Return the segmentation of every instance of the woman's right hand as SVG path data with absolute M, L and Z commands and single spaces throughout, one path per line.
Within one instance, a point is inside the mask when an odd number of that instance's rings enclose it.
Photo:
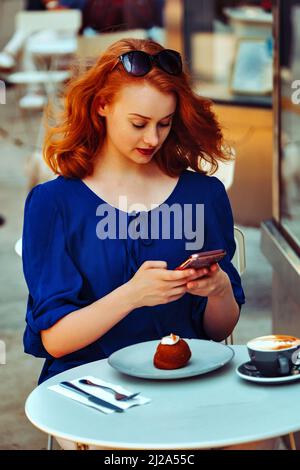
M 141 266 L 130 281 L 127 283 L 131 293 L 133 305 L 136 308 L 144 306 L 153 306 L 161 304 L 165 304 L 180 299 L 187 291 L 187 282 L 192 279 L 196 271 L 192 269 L 187 269 L 182 271 L 171 270 L 167 270 L 167 263 L 163 261 L 146 261 Z

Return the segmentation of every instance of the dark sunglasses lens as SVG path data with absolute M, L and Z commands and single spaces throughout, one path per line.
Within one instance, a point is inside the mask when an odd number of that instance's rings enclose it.
M 182 63 L 180 54 L 178 52 L 170 50 L 164 50 L 157 54 L 157 59 L 159 64 L 163 70 L 170 74 L 175 75 L 179 75 L 182 71 Z
M 139 51 L 133 51 L 122 55 L 122 62 L 126 71 L 131 74 L 137 76 L 142 76 L 146 74 L 150 71 L 151 67 L 151 60 L 145 52 Z

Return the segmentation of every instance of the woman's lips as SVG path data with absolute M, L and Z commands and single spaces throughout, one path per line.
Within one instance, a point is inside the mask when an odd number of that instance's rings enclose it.
M 154 153 L 155 149 L 154 148 L 152 149 L 147 149 L 137 148 L 138 151 L 143 155 L 150 156 Z

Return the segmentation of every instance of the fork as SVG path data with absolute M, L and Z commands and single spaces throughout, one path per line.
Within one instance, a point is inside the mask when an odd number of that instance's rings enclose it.
M 98 387 L 104 390 L 106 390 L 111 392 L 114 394 L 114 398 L 119 401 L 126 401 L 131 399 L 134 398 L 140 394 L 140 392 L 135 393 L 128 395 L 123 394 L 118 392 L 112 388 L 105 386 L 97 384 L 87 379 L 81 379 L 80 378 L 79 383 L 86 385 L 88 385 Z

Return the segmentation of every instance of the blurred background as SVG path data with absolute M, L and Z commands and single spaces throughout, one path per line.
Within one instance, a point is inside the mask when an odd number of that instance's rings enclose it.
M 27 289 L 22 274 L 21 243 L 24 201 L 29 190 L 37 184 L 55 177 L 46 166 L 42 159 L 43 121 L 46 104 L 57 99 L 70 79 L 90 67 L 108 45 L 123 37 L 152 38 L 168 48 L 176 49 L 181 52 L 195 92 L 213 100 L 215 111 L 223 127 L 225 137 L 236 156 L 235 163 L 221 165 L 216 175 L 224 182 L 231 202 L 236 224 L 245 234 L 246 270 L 242 278 L 247 300 L 234 334 L 234 343 L 243 344 L 253 337 L 273 332 L 300 335 L 300 142 L 299 138 L 300 100 L 300 0 L 252 0 L 26 0 L 0 0 L 0 267 L 0 449 L 42 449 L 46 447 L 46 436 L 31 425 L 24 414 L 25 399 L 36 385 L 43 361 L 23 354 L 22 338 L 27 298 Z

